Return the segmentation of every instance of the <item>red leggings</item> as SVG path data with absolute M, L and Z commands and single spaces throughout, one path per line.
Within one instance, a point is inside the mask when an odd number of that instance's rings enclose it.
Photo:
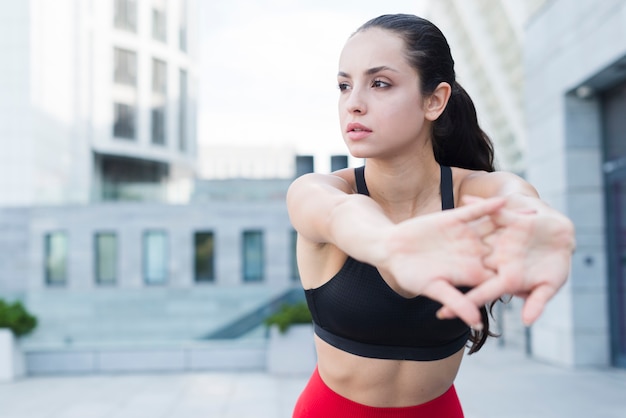
M 420 405 L 405 407 L 373 407 L 360 404 L 343 397 L 332 390 L 322 381 L 317 368 L 297 401 L 292 418 L 463 418 L 463 412 L 453 385 L 449 390 L 439 397 Z

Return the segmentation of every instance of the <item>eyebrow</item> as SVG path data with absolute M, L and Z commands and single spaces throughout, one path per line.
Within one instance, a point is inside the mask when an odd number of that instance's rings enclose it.
M 379 66 L 368 69 L 364 73 L 365 75 L 370 76 L 383 71 L 388 70 L 393 72 L 397 72 L 397 70 L 387 66 Z M 351 78 L 349 74 L 341 71 L 338 71 L 338 76 L 347 78 Z

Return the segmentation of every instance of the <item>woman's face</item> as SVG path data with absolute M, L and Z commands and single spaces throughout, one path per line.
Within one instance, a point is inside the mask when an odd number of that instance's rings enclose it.
M 418 74 L 409 64 L 404 54 L 404 41 L 394 33 L 380 28 L 371 28 L 354 35 L 348 40 L 340 56 L 338 78 L 338 85 L 340 90 L 339 107 L 339 117 L 343 137 L 351 154 L 358 158 L 392 158 L 406 153 L 413 147 L 423 146 L 424 116 L 423 103 Z

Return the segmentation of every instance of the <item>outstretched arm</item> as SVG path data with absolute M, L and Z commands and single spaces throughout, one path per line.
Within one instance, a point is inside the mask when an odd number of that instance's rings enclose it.
M 480 315 L 477 305 L 459 291 L 455 286 L 479 284 L 491 276 L 492 271 L 483 266 L 482 258 L 487 255 L 488 248 L 481 240 L 494 231 L 495 226 L 487 216 L 495 213 L 505 204 L 503 198 L 481 200 L 459 209 L 431 214 L 414 218 L 395 224 L 387 217 L 383 210 L 373 199 L 353 192 L 346 181 L 335 175 L 310 174 L 298 178 L 290 187 L 287 197 L 287 204 L 292 224 L 303 239 L 318 245 L 333 244 L 351 257 L 375 266 L 387 277 L 408 293 L 415 295 L 421 294 L 439 301 L 467 323 L 477 328 L 481 327 Z

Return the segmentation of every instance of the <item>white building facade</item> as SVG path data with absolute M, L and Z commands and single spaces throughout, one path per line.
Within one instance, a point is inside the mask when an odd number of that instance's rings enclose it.
M 429 16 L 448 37 L 457 65 L 459 78 L 475 101 L 481 123 L 494 140 L 501 168 L 522 173 L 537 189 L 545 202 L 568 215 L 577 227 L 577 245 L 569 281 L 547 307 L 539 321 L 527 330 L 523 328 L 519 319 L 519 300 L 505 307 L 499 326 L 504 333 L 503 342 L 522 345 L 532 357 L 567 366 L 626 366 L 626 273 L 625 264 L 626 196 L 626 54 L 626 0 L 592 1 L 541 0 L 520 2 L 508 0 L 446 0 L 429 3 Z
M 2 52 L 8 63 L 0 68 L 0 78 L 5 85 L 0 100 L 2 113 L 0 167 L 0 206 L 79 204 L 110 200 L 149 200 L 180 202 L 188 199 L 195 170 L 196 140 L 195 126 L 197 69 L 195 63 L 194 12 L 195 0 L 121 0 L 99 1 L 62 0 L 56 1 L 2 1 Z
M 613 365 L 626 368 L 626 244 L 624 232 L 626 228 L 626 105 L 626 0 L 570 2 L 558 0 L 547 2 L 530 21 L 526 31 L 524 68 L 526 76 L 525 106 L 528 131 L 528 179 L 535 184 L 546 201 L 569 215 L 577 227 L 577 249 L 574 255 L 570 280 L 532 330 L 532 350 L 537 357 L 569 365 Z

